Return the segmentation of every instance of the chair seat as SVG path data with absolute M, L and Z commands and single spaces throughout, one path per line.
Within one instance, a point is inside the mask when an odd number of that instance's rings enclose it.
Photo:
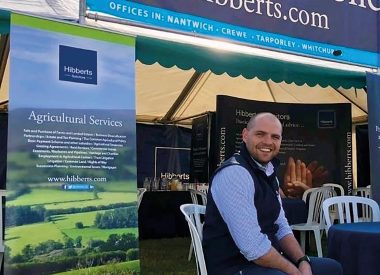
M 291 225 L 291 228 L 294 230 L 311 230 L 318 229 L 322 230 L 323 225 L 320 225 L 322 224 L 315 222 L 313 222 L 309 224 L 305 223 L 295 224 Z

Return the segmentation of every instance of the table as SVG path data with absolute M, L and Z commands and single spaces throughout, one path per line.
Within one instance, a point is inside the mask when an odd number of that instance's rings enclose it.
M 189 191 L 146 191 L 143 196 L 138 212 L 139 226 L 139 239 L 146 239 L 169 238 L 190 236 L 188 225 L 183 215 L 180 210 L 180 205 L 187 203 L 192 203 L 191 197 Z
M 337 260 L 342 264 L 345 275 L 376 275 L 380 274 L 380 222 L 365 222 L 361 223 L 338 224 L 331 226 L 328 232 L 328 257 Z
M 286 218 L 287 218 L 290 225 L 295 224 L 301 223 L 305 223 L 307 221 L 308 209 L 306 203 L 302 200 L 300 199 L 282 198 L 282 204 L 285 214 Z
M 140 239 L 145 239 L 168 238 L 190 236 L 190 235 L 187 223 L 179 208 L 181 204 L 192 203 L 191 197 L 189 191 L 146 191 L 143 196 L 139 209 L 139 235 Z M 299 199 L 292 199 L 284 198 L 282 201 L 285 214 L 290 224 L 306 222 L 307 214 L 307 209 L 305 203 Z

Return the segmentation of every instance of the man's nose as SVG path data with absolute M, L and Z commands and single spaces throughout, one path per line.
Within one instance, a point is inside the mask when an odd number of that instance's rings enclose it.
M 268 135 L 266 135 L 264 136 L 262 141 L 266 144 L 271 144 L 272 142 L 272 140 L 270 136 Z

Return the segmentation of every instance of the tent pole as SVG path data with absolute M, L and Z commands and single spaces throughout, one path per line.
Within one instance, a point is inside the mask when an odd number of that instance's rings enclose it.
M 86 10 L 87 8 L 86 4 L 86 0 L 80 0 L 79 3 L 79 24 L 84 25 L 85 23 Z
M 185 99 L 190 95 L 192 91 L 194 86 L 204 73 L 199 73 L 195 71 L 180 94 L 175 101 L 166 114 L 162 117 L 161 122 L 164 123 L 170 122 L 170 121 L 175 113 L 182 104 Z
M 345 98 L 352 104 L 354 105 L 366 114 L 368 115 L 368 111 L 363 108 L 353 101 L 343 93 L 343 92 L 336 88 L 333 89 L 340 94 Z
M 273 102 L 277 102 L 275 97 L 274 96 L 273 92 L 271 88 L 268 80 L 266 80 L 265 83 L 270 93 L 273 100 Z

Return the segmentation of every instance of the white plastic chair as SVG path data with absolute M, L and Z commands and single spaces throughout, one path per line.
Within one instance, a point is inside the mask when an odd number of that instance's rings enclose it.
M 193 189 L 189 189 L 190 194 L 191 196 L 192 202 L 193 204 L 206 205 L 207 203 L 207 194 L 201 191 L 200 191 Z M 199 198 L 201 198 L 201 201 L 199 201 Z
M 328 197 L 343 196 L 345 195 L 345 193 L 344 188 L 340 185 L 335 183 L 327 183 L 323 184 L 323 187 L 327 187 L 331 188 L 331 196 Z M 334 221 L 338 219 L 338 215 L 337 210 L 335 206 L 330 207 L 330 211 L 329 215 L 332 221 Z
M 209 185 L 207 184 L 199 184 L 201 185 L 197 185 L 196 190 L 204 193 L 207 195 L 209 189 Z
M 184 216 L 188 224 L 190 231 L 192 243 L 194 251 L 196 257 L 197 269 L 197 275 L 207 275 L 207 271 L 203 252 L 202 243 L 203 233 L 202 235 L 203 225 L 200 216 L 205 214 L 206 207 L 202 205 L 192 204 L 184 204 L 179 207 Z
M 323 257 L 321 239 L 321 231 L 323 232 L 325 225 L 322 213 L 322 202 L 331 195 L 331 188 L 327 187 L 320 187 L 318 188 L 311 188 L 305 191 L 302 198 L 308 206 L 308 215 L 306 223 L 295 224 L 291 225 L 292 230 L 296 230 L 301 232 L 301 247 L 305 252 L 305 245 L 306 231 L 313 231 L 314 234 L 318 257 Z
M 138 188 L 137 191 L 137 207 L 138 209 L 140 205 L 144 194 L 147 190 L 146 188 Z
M 195 204 L 200 205 L 204 205 L 204 207 L 207 203 L 207 194 L 201 191 L 200 191 L 193 189 L 189 189 L 190 195 L 191 195 L 192 203 Z M 193 251 L 193 244 L 191 243 L 190 245 L 188 257 L 188 261 L 190 261 L 192 257 Z M 198 199 L 201 198 L 201 201 Z
M 353 190 L 353 195 L 356 196 L 364 197 L 368 198 L 372 198 L 371 190 L 371 186 L 369 185 L 365 187 L 359 187 Z
M 341 196 L 329 198 L 324 201 L 322 205 L 326 223 L 326 234 L 333 223 L 328 215 L 330 206 L 335 205 L 339 216 L 338 223 L 366 222 L 373 221 L 380 221 L 380 210 L 379 206 L 376 201 L 368 198 L 356 196 Z M 364 206 L 365 211 L 362 213 L 362 217 L 359 217 L 358 209 Z
M 344 188 L 340 184 L 332 183 L 327 183 L 323 184 L 323 187 L 328 187 L 332 188 L 332 189 L 335 193 L 334 197 L 335 196 L 344 196 L 345 194 Z

